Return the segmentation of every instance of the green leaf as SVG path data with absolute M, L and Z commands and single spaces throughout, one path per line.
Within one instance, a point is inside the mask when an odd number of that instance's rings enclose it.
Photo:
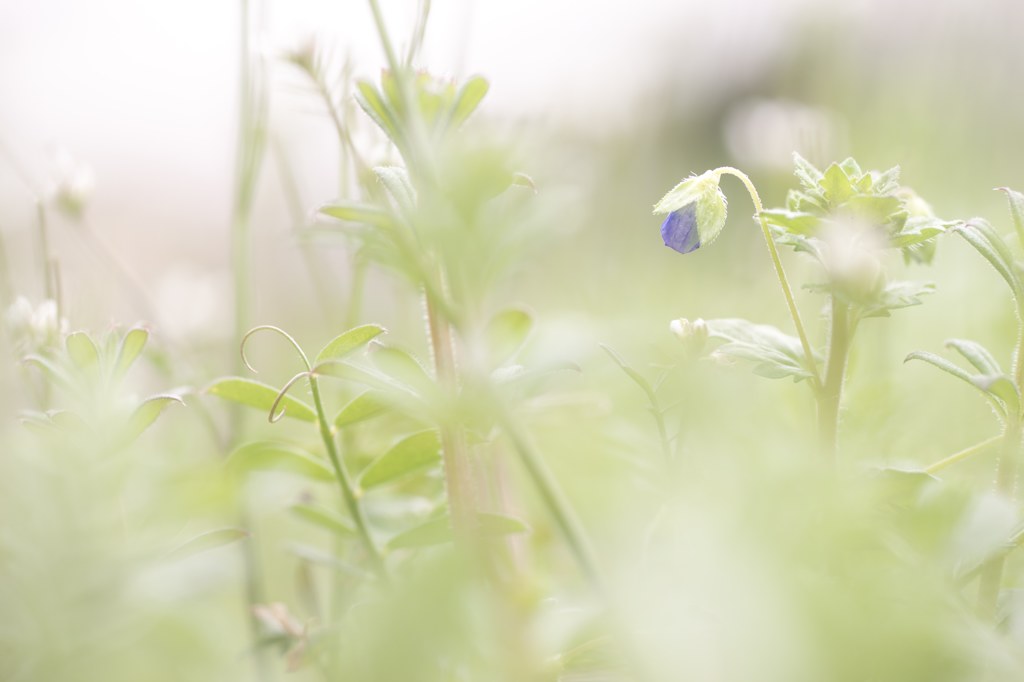
M 755 374 L 771 378 L 793 377 L 794 382 L 814 377 L 814 370 L 807 366 L 801 343 L 796 337 L 785 334 L 773 326 L 755 324 L 743 319 L 715 319 L 706 321 L 709 337 L 720 339 L 727 342 L 715 349 L 713 355 L 720 357 L 741 359 L 755 362 L 754 370 Z
M 449 518 L 445 516 L 430 520 L 418 526 L 400 533 L 387 542 L 386 546 L 389 550 L 418 548 L 443 544 L 452 540 L 452 532 Z
M 473 76 L 468 79 L 459 90 L 452 108 L 449 125 L 450 128 L 455 129 L 461 126 L 477 108 L 489 90 L 489 82 L 481 76 Z
M 23 365 L 37 367 L 54 382 L 66 388 L 75 388 L 75 382 L 67 372 L 63 368 L 47 358 L 40 355 L 31 354 L 25 357 L 21 360 Z
M 357 533 L 349 521 L 336 512 L 322 507 L 303 503 L 291 506 L 290 510 L 299 517 L 311 524 L 329 531 L 334 534 L 345 537 L 353 536 Z
M 148 341 L 149 333 L 146 329 L 139 327 L 134 327 L 127 332 L 121 342 L 113 371 L 113 377 L 116 382 L 123 377 L 142 352 Z
M 269 385 L 249 379 L 237 377 L 229 377 L 218 380 L 206 388 L 205 392 L 233 402 L 269 412 L 279 394 L 279 390 Z M 284 409 L 284 416 L 311 422 L 316 421 L 316 414 L 310 406 L 289 395 L 284 395 L 279 403 L 278 410 Z
M 972 375 L 965 370 L 938 355 L 924 351 L 915 351 L 907 355 L 904 362 L 912 360 L 921 360 L 961 380 L 982 392 L 996 408 L 1000 414 L 1006 415 L 1006 408 L 1004 403 L 997 394 L 989 390 L 991 383 L 986 381 L 986 378 L 981 375 Z M 996 390 L 1002 390 L 1003 386 L 996 386 Z
M 409 549 L 437 545 L 452 541 L 451 521 L 447 515 L 430 520 L 395 536 L 387 544 L 387 549 Z M 496 513 L 481 512 L 477 514 L 480 534 L 485 537 L 501 537 L 507 535 L 529 532 L 530 528 L 522 521 L 516 518 Z
M 72 361 L 78 368 L 94 375 L 100 360 L 98 350 L 94 342 L 85 332 L 78 331 L 70 334 L 66 337 L 65 342 L 68 354 Z
M 794 166 L 794 174 L 805 188 L 809 190 L 813 190 L 818 188 L 824 176 L 821 171 L 814 166 L 799 154 L 794 152 L 793 156 Z
M 1021 286 L 1015 267 L 1012 255 L 1005 243 L 985 221 L 975 219 L 970 223 L 962 223 L 954 227 L 953 231 L 959 234 L 987 260 L 1003 278 L 1009 286 L 1015 298 L 1021 298 Z
M 652 403 L 656 403 L 656 398 L 654 390 L 648 381 L 622 358 L 618 353 L 608 346 L 600 343 L 600 346 L 622 370 L 647 396 Z
M 839 164 L 833 163 L 827 168 L 818 184 L 824 192 L 829 201 L 832 206 L 838 206 L 846 202 L 856 192 L 850 180 L 846 173 Z
M 999 375 L 1004 374 L 999 364 L 987 349 L 977 342 L 961 339 L 950 339 L 945 342 L 946 346 L 957 351 L 973 366 L 982 374 L 991 375 Z
M 814 234 L 820 224 L 821 220 L 818 216 L 812 213 L 776 209 L 761 211 L 768 225 L 789 233 L 804 235 Z
M 364 346 L 380 335 L 387 332 L 384 328 L 375 324 L 367 324 L 349 330 L 336 337 L 331 341 L 319 352 L 314 363 L 316 365 L 326 360 L 334 360 L 339 359 Z
M 862 317 L 888 317 L 892 310 L 914 306 L 922 303 L 921 296 L 934 293 L 936 288 L 934 283 L 926 282 L 894 281 L 887 283 L 878 296 L 878 300 L 871 303 L 860 313 Z
M 128 444 L 136 440 L 158 418 L 165 408 L 174 403 L 185 405 L 184 401 L 177 395 L 158 395 L 149 398 L 139 405 L 129 418 L 121 433 L 121 443 Z
M 1002 191 L 1006 194 L 1009 204 L 1010 213 L 1018 236 L 1019 243 L 1024 247 L 1024 194 L 1005 187 L 1001 187 L 997 190 Z
M 422 395 L 430 395 L 436 390 L 436 385 L 422 364 L 408 352 L 397 347 L 380 344 L 375 344 L 370 354 L 370 359 L 380 371 L 402 383 L 411 387 Z
M 398 118 L 396 114 L 381 96 L 381 94 L 373 84 L 364 80 L 356 81 L 356 91 L 354 95 L 356 101 L 366 114 L 379 126 L 392 142 L 399 144 L 402 138 L 398 125 Z
M 1012 380 L 1007 375 L 982 375 L 973 377 L 972 383 L 985 392 L 999 399 L 1005 405 L 1007 414 L 1019 414 L 1020 406 L 1020 395 Z
M 491 359 L 492 366 L 499 366 L 514 357 L 525 343 L 533 327 L 533 318 L 531 314 L 523 309 L 511 308 L 499 312 L 488 321 L 484 333 Z
M 352 400 L 338 413 L 333 422 L 335 427 L 340 429 L 374 417 L 384 412 L 389 406 L 386 396 L 382 391 L 370 390 L 361 394 Z
M 433 430 L 425 430 L 411 435 L 399 441 L 389 450 L 366 467 L 360 477 L 360 485 L 365 489 L 376 487 L 435 464 L 441 460 L 440 444 L 437 432 Z
M 391 228 L 395 221 L 390 213 L 376 206 L 352 202 L 342 202 L 322 206 L 318 209 L 319 213 L 335 218 L 349 222 L 365 224 L 383 228 Z
M 178 546 L 169 553 L 169 558 L 180 559 L 211 550 L 236 542 L 250 536 L 247 531 L 237 528 L 223 528 L 203 533 Z
M 228 470 L 235 474 L 242 474 L 254 471 L 263 471 L 268 470 L 289 472 L 316 481 L 335 481 L 335 473 L 329 464 L 322 459 L 298 447 L 286 443 L 268 442 L 254 442 L 240 446 L 229 457 L 227 463 Z
M 374 167 L 373 171 L 395 201 L 396 205 L 408 215 L 414 211 L 417 203 L 415 190 L 412 184 L 407 170 L 397 166 Z

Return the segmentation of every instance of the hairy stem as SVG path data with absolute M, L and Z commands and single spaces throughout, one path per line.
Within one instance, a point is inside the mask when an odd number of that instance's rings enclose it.
M 1013 498 L 1014 488 L 1021 451 L 1021 423 L 1018 415 L 1009 415 L 1002 439 L 1002 445 L 996 475 L 996 491 L 1008 498 Z M 1005 562 L 1005 554 L 1001 553 L 986 564 L 981 573 L 978 596 L 978 612 L 983 618 L 992 619 L 996 615 Z
M 792 290 L 785 272 L 775 243 L 763 214 L 764 208 L 757 190 L 747 175 L 738 169 L 731 167 L 719 167 L 715 172 L 719 174 L 729 174 L 741 180 L 745 186 L 753 202 L 757 215 L 772 261 L 776 273 L 785 297 L 791 318 L 795 327 L 805 356 L 806 366 L 812 374 L 812 383 L 816 390 L 820 389 L 821 383 L 814 359 L 814 355 L 798 310 Z
M 464 540 L 472 536 L 476 528 L 479 502 L 479 492 L 474 478 L 472 465 L 462 428 L 446 417 L 440 427 L 440 436 L 450 516 L 455 536 Z M 437 379 L 449 397 L 454 397 L 458 387 L 458 378 L 450 323 L 440 313 L 432 296 L 426 294 L 426 304 L 428 331 Z
M 830 302 L 830 330 L 829 347 L 825 378 L 817 397 L 818 419 L 818 429 L 822 454 L 828 462 L 835 462 L 838 450 L 838 427 L 841 396 L 850 341 L 852 335 L 849 306 L 833 295 Z

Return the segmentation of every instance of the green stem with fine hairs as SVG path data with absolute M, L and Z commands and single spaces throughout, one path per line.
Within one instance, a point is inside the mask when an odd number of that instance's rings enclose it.
M 719 175 L 728 174 L 740 179 L 746 188 L 752 200 L 770 255 L 776 274 L 785 297 L 789 312 L 797 332 L 805 357 L 807 368 L 812 374 L 812 383 L 816 391 L 820 389 L 822 383 L 817 371 L 812 348 L 810 344 L 790 285 L 781 261 L 778 251 L 763 213 L 764 209 L 759 195 L 754 185 L 746 174 L 735 168 L 726 166 L 718 168 L 714 172 Z

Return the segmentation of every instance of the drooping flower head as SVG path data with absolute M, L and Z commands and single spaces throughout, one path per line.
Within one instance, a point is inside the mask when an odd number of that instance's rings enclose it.
M 720 233 L 726 221 L 727 211 L 726 199 L 719 187 L 720 172 L 708 171 L 698 176 L 691 176 L 669 191 L 654 207 L 654 215 L 667 214 L 660 230 L 665 245 L 680 253 L 689 253 L 700 247 L 711 243 Z

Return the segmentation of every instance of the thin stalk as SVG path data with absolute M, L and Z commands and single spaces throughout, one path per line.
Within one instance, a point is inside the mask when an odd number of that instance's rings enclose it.
M 0 304 L 5 310 L 13 301 L 14 291 L 6 245 L 2 230 L 0 230 Z
M 1019 458 L 1021 453 L 1021 423 L 1018 415 L 1009 415 L 1002 439 L 1002 445 L 996 475 L 996 490 L 1008 498 L 1013 498 Z M 991 619 L 995 617 L 1005 564 L 1005 554 L 1001 553 L 986 564 L 981 574 L 978 595 L 978 612 L 981 617 Z
M 44 295 L 46 299 L 56 300 L 57 296 L 55 289 L 54 261 L 51 250 L 46 212 L 44 203 L 40 200 L 36 204 L 39 246 L 39 250 L 42 269 Z
M 573 555 L 586 577 L 598 591 L 604 592 L 604 583 L 591 547 L 581 524 L 558 486 L 557 482 L 540 455 L 512 419 L 504 414 L 499 414 L 498 418 L 500 426 L 510 440 L 521 459 L 527 471 L 541 495 L 542 499 L 563 535 Z
M 824 457 L 830 462 L 836 462 L 838 447 L 838 428 L 840 403 L 850 340 L 852 335 L 849 306 L 833 295 L 831 301 L 829 349 L 824 382 L 817 394 L 818 424 L 820 443 Z
M 356 525 L 357 530 L 378 576 L 384 580 L 388 576 L 382 555 L 370 533 L 368 523 L 359 502 L 360 494 L 356 489 L 345 465 L 341 458 L 323 406 L 317 378 L 310 373 L 309 380 L 320 434 L 332 465 L 346 506 Z
M 472 537 L 477 525 L 476 515 L 479 510 L 479 491 L 476 484 L 463 429 L 447 417 L 440 426 L 440 436 L 450 516 L 454 533 L 457 538 L 464 540 Z M 458 388 L 457 368 L 450 323 L 440 313 L 433 297 L 428 294 L 425 298 L 428 332 L 436 374 L 439 382 L 450 397 L 454 397 Z
M 996 475 L 996 490 L 1005 497 L 1011 499 L 1015 496 L 1015 487 L 1021 452 L 1021 438 L 1022 434 L 1021 413 L 1010 413 L 1007 418 Z M 981 574 L 978 597 L 978 611 L 982 617 L 992 619 L 996 614 L 1006 555 L 1002 553 L 988 562 Z M 1018 330 L 1014 358 L 1014 368 L 1015 384 L 1019 392 L 1021 385 L 1021 378 L 1024 374 L 1024 317 L 1018 307 Z
M 933 474 L 954 464 L 958 463 L 984 451 L 1003 440 L 1003 435 L 998 435 L 981 442 L 963 449 L 936 462 L 924 469 L 925 473 Z
M 775 243 L 763 214 L 764 208 L 758 193 L 752 182 L 746 174 L 735 168 L 726 166 L 718 168 L 715 172 L 719 174 L 729 174 L 741 180 L 745 186 L 753 202 L 762 231 L 779 281 L 785 297 L 790 314 L 802 346 L 808 370 L 812 372 L 812 383 L 816 390 L 820 389 L 821 383 L 814 360 L 814 355 L 798 310 L 793 293 L 786 275 Z

